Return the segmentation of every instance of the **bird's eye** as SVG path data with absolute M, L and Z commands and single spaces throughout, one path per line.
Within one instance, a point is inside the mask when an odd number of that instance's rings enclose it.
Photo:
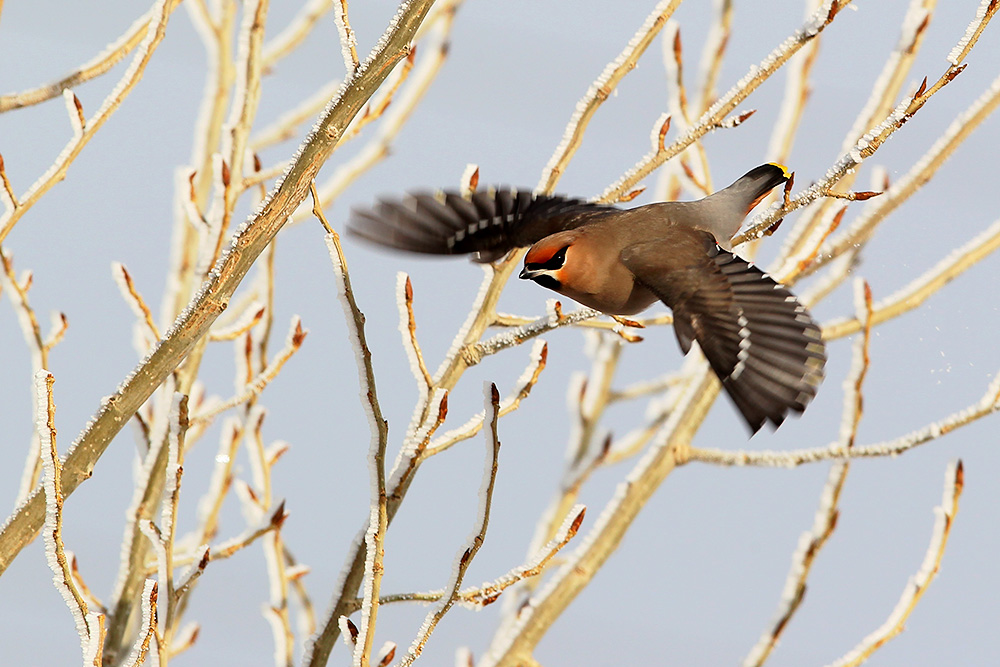
M 555 253 L 545 262 L 535 262 L 526 264 L 526 268 L 533 270 L 544 270 L 549 271 L 561 269 L 564 265 L 566 260 L 566 252 L 569 246 L 565 246 Z
M 525 269 L 532 271 L 555 271 L 561 269 L 565 265 L 566 257 L 566 253 L 569 246 L 565 246 L 555 253 L 547 260 L 543 262 L 526 262 Z
M 566 253 L 569 246 L 565 246 L 552 256 L 552 257 L 547 263 L 547 268 L 556 269 L 562 268 L 564 266 L 566 259 Z

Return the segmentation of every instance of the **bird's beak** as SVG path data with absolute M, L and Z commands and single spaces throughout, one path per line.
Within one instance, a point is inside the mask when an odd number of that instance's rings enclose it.
M 529 270 L 525 266 L 519 274 L 519 279 L 532 279 L 538 275 L 543 272 L 536 270 Z

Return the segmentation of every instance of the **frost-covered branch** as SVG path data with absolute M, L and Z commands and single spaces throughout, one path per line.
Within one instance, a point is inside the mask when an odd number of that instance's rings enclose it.
M 28 347 L 33 376 L 49 367 L 49 352 L 63 337 L 67 324 L 66 316 L 60 313 L 53 317 L 53 328 L 48 336 L 43 336 L 37 317 L 28 297 L 33 278 L 30 271 L 24 272 L 19 280 L 14 269 L 12 253 L 0 247 L 0 293 L 6 291 L 9 301 L 15 309 L 19 325 Z M 15 504 L 21 504 L 37 486 L 41 469 L 37 428 L 32 434 Z M 37 402 L 39 396 L 38 392 L 32 391 L 33 410 L 36 414 L 40 408 Z
M 920 569 L 908 582 L 898 603 L 884 624 L 868 636 L 845 656 L 831 664 L 831 667 L 855 667 L 865 662 L 871 655 L 904 630 L 905 623 L 938 573 L 958 508 L 958 502 L 964 486 L 964 471 L 962 463 L 960 459 L 946 470 L 942 504 L 934 509 L 935 523 L 930 542 Z
M 520 664 L 530 659 L 531 652 L 566 607 L 589 582 L 618 546 L 632 522 L 655 490 L 683 459 L 691 439 L 705 417 L 719 389 L 718 382 L 704 361 L 692 356 L 685 361 L 685 369 L 694 378 L 653 444 L 618 488 L 587 535 L 549 582 L 527 601 L 516 617 L 499 630 L 480 664 L 484 666 Z
M 893 294 L 873 305 L 872 322 L 876 325 L 899 316 L 916 308 L 959 275 L 1000 248 L 1000 220 L 997 220 L 982 232 L 962 246 L 956 249 L 929 270 Z M 841 318 L 823 325 L 823 337 L 827 340 L 832 340 L 854 333 L 862 327 L 858 318 Z
M 868 99 L 843 141 L 841 153 L 846 153 L 872 127 L 881 121 L 891 112 L 922 45 L 936 0 L 911 0 L 900 29 L 900 36 L 892 53 L 888 56 L 881 72 L 874 83 Z M 810 206 L 793 226 L 781 248 L 778 263 L 789 261 L 790 256 L 800 254 L 807 238 L 814 237 L 817 227 L 826 228 L 835 214 L 831 209 L 832 199 L 821 199 Z M 786 107 L 790 101 L 787 96 L 775 129 L 788 121 L 793 112 Z M 858 172 L 846 172 L 839 182 L 841 188 L 850 188 Z M 768 156 L 781 162 L 785 159 L 784 154 L 773 151 L 774 140 Z
M 774 50 L 758 65 L 752 66 L 749 72 L 732 88 L 709 108 L 687 132 L 676 140 L 668 147 L 654 142 L 653 150 L 616 182 L 607 188 L 596 200 L 603 202 L 615 202 L 666 161 L 679 153 L 708 133 L 724 126 L 726 117 L 758 87 L 799 50 L 822 32 L 835 18 L 839 11 L 849 4 L 852 0 L 828 0 L 810 17 L 803 26 Z
M 515 384 L 514 390 L 501 402 L 499 416 L 503 417 L 517 409 L 522 401 L 526 399 L 537 382 L 547 362 L 547 344 L 543 341 L 537 341 L 531 351 L 530 362 Z M 461 426 L 446 432 L 431 442 L 419 457 L 425 459 L 441 452 L 460 442 L 470 438 L 480 432 L 486 422 L 486 412 L 481 412 Z
M 142 296 L 137 289 L 131 276 L 124 265 L 118 262 L 112 262 L 112 274 L 115 281 L 118 286 L 123 298 L 137 317 L 144 324 L 150 345 L 161 337 L 150 310 Z
M 963 39 L 968 41 L 959 56 L 951 59 L 952 63 L 940 77 L 928 88 L 926 79 L 911 97 L 900 102 L 887 118 L 860 137 L 836 162 L 823 177 L 782 205 L 770 209 L 754 217 L 746 231 L 733 238 L 733 245 L 736 246 L 749 240 L 759 238 L 778 221 L 791 212 L 823 197 L 830 196 L 834 187 L 849 172 L 858 168 L 863 161 L 872 155 L 937 93 L 961 73 L 964 68 L 962 61 L 1000 5 L 994 1 L 988 10 L 976 19 Z
M 270 69 L 280 60 L 297 48 L 311 32 L 321 18 L 332 9 L 334 3 L 329 0 L 307 0 L 285 28 L 280 32 L 265 45 L 262 58 L 262 62 L 265 69 Z
M 56 445 L 55 408 L 52 392 L 54 377 L 44 369 L 35 373 L 36 412 L 35 427 L 39 442 L 43 472 L 43 486 L 46 498 L 46 523 L 44 534 L 46 559 L 53 574 L 53 582 L 73 615 L 85 660 L 92 660 L 101 654 L 100 634 L 98 630 L 98 614 L 90 612 L 76 584 L 62 538 L 63 512 L 63 496 L 58 490 L 61 471 L 61 466 Z M 103 622 L 99 625 L 103 631 Z
M 1000 373 L 998 373 L 980 400 L 959 411 L 895 439 L 865 446 L 856 446 L 848 450 L 838 441 L 824 447 L 786 451 L 764 451 L 726 450 L 691 447 L 687 453 L 689 460 L 728 466 L 794 467 L 820 461 L 853 458 L 892 457 L 939 438 L 950 432 L 1000 410 Z
M 391 86 L 378 106 L 358 118 L 354 127 L 358 128 L 377 118 L 381 117 L 375 134 L 357 154 L 338 166 L 327 180 L 318 187 L 323 206 L 328 206 L 335 200 L 359 177 L 388 156 L 393 143 L 419 103 L 435 81 L 449 54 L 450 35 L 456 10 L 461 0 L 447 0 L 436 10 L 440 18 L 434 25 L 432 34 L 426 46 L 427 55 L 422 55 L 405 85 L 398 93 Z M 408 72 L 405 62 L 401 67 L 400 83 Z M 302 219 L 309 213 L 303 209 L 295 217 L 296 222 Z M 350 138 L 355 128 L 350 128 L 344 139 Z
M 486 441 L 489 454 L 486 459 L 483 482 L 479 494 L 479 506 L 475 530 L 469 541 L 453 565 L 451 579 L 445 589 L 446 593 L 438 603 L 428 614 L 421 628 L 404 657 L 399 663 L 399 667 L 407 667 L 419 657 L 427 641 L 442 618 L 459 599 L 461 585 L 466 572 L 485 540 L 492 503 L 493 492 L 497 474 L 500 445 L 497 428 L 500 409 L 500 401 L 499 392 L 495 384 L 486 388 L 486 410 L 490 412 L 490 427 L 486 434 Z
M 775 618 L 742 663 L 744 667 L 761 667 L 776 647 L 782 634 L 804 600 L 807 580 L 816 558 L 834 531 L 839 517 L 839 499 L 849 471 L 850 461 L 842 460 L 834 463 L 829 472 L 811 530 L 803 533 L 792 559 L 792 566 L 788 573 Z M 858 317 L 865 323 L 864 332 L 855 342 L 851 372 L 844 384 L 845 392 L 840 444 L 848 449 L 853 446 L 862 412 L 862 386 L 870 364 L 870 354 L 872 300 L 870 286 L 859 279 L 856 284 L 855 305 Z
M 328 106 L 297 154 L 294 162 L 257 211 L 239 230 L 202 287 L 158 344 L 102 406 L 95 417 L 73 445 L 65 460 L 62 492 L 68 496 L 87 477 L 113 437 L 207 332 L 256 259 L 307 195 L 309 186 L 319 169 L 332 153 L 350 121 L 361 109 L 395 64 L 404 57 L 417 28 L 429 10 L 433 0 L 413 0 L 404 3 L 382 38 L 354 77 L 345 84 Z M 38 533 L 44 517 L 44 503 L 40 493 L 36 491 L 4 524 L 0 533 L 0 572 L 4 571 L 16 555 Z M 100 124 L 90 120 L 87 133 Z M 169 3 L 164 3 L 164 16 Z
M 192 422 L 205 422 L 210 421 L 223 412 L 246 402 L 252 398 L 260 395 L 268 384 L 277 376 L 284 365 L 300 348 L 309 331 L 302 328 L 300 319 L 296 315 L 292 320 L 289 333 L 286 339 L 286 344 L 265 369 L 249 382 L 241 393 L 224 402 L 212 405 L 206 409 L 195 413 L 192 417 Z
M 170 425 L 170 413 L 174 393 L 171 379 L 157 397 L 150 437 L 150 448 L 146 454 L 136 481 L 131 504 L 126 512 L 127 522 L 122 543 L 121 561 L 109 607 L 108 633 L 105 643 L 105 654 L 109 660 L 120 660 L 122 653 L 129 645 L 129 622 L 134 606 L 140 602 L 139 593 L 146 575 L 145 563 L 151 547 L 155 546 L 155 540 L 149 540 L 143 534 L 143 527 L 156 516 L 161 507 L 169 457 Z
M 661 0 L 646 19 L 618 57 L 609 63 L 580 100 L 549 163 L 545 167 L 535 191 L 550 194 L 582 142 L 584 132 L 595 113 L 626 75 L 635 68 L 639 59 L 679 5 L 681 0 Z
M 122 664 L 126 667 L 138 667 L 143 664 L 151 644 L 155 639 L 158 644 L 157 613 L 158 586 L 157 582 L 151 579 L 147 579 L 144 584 L 142 595 L 140 630 L 129 655 Z
M 354 654 L 354 664 L 363 667 L 367 665 L 371 653 L 377 615 L 379 594 L 383 571 L 384 539 L 388 518 L 385 467 L 385 452 L 388 436 L 388 425 L 382 414 L 377 396 L 374 370 L 364 328 L 365 319 L 354 298 L 345 258 L 337 234 L 331 229 L 326 239 L 338 286 L 338 295 L 343 305 L 358 368 L 359 383 L 371 434 L 369 453 L 370 491 L 370 518 L 365 538 L 367 555 L 365 565 L 364 583 L 365 603 L 362 609 L 362 622 L 359 629 L 360 635 Z M 320 202 L 313 185 L 314 211 L 328 229 L 329 225 L 322 213 Z
M 506 589 L 525 580 L 539 576 L 562 549 L 576 536 L 584 518 L 586 508 L 582 505 L 576 505 L 566 517 L 562 525 L 551 540 L 540 548 L 524 563 L 492 581 L 479 586 L 462 589 L 456 599 L 456 603 L 469 608 L 478 609 L 495 602 Z M 444 589 L 422 593 L 406 593 L 383 596 L 380 600 L 380 604 L 389 604 L 403 602 L 436 602 L 446 595 Z M 362 600 L 355 601 L 355 609 L 361 609 Z
M 868 242 L 879 224 L 932 178 L 950 156 L 1000 104 L 1000 77 L 997 77 L 980 97 L 967 109 L 957 116 L 944 133 L 921 158 L 917 160 L 906 174 L 892 185 L 884 194 L 866 207 L 841 235 L 830 241 L 823 240 L 815 262 L 810 262 L 804 271 L 804 275 L 809 275 L 838 257 Z
M 433 381 L 425 363 L 422 351 L 416 335 L 416 321 L 413 306 L 413 290 L 410 277 L 400 271 L 397 275 L 397 303 L 400 321 L 399 328 L 410 365 L 411 370 L 417 382 L 421 402 L 426 401 L 428 393 L 433 389 Z
M 64 179 L 69 167 L 89 141 L 119 107 L 141 78 L 152 55 L 164 36 L 167 20 L 180 0 L 157 0 L 149 12 L 150 16 L 143 38 L 138 46 L 136 55 L 111 93 L 107 96 L 98 110 L 86 123 L 86 128 L 74 135 L 46 171 L 16 202 L 16 206 L 0 215 L 0 245 L 9 233 L 24 214 L 33 207 L 36 202 L 58 182 Z
M 14 94 L 0 96 L 0 113 L 10 110 L 37 104 L 59 96 L 66 90 L 98 77 L 108 71 L 123 59 L 142 42 L 148 31 L 151 22 L 155 20 L 155 6 L 132 23 L 124 33 L 101 52 L 66 76 L 54 82 Z
M 546 317 L 542 317 L 520 326 L 499 333 L 484 341 L 478 342 L 463 349 L 462 355 L 466 365 L 471 366 L 479 363 L 483 357 L 494 354 L 560 327 L 571 325 L 602 315 L 599 311 L 588 308 L 582 308 L 567 314 L 563 314 L 559 302 L 554 302 L 554 306 Z

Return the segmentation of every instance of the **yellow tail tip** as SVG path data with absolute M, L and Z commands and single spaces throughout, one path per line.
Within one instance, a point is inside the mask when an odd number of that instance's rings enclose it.
M 789 169 L 785 166 L 779 163 L 772 162 L 767 164 L 778 168 L 782 171 L 783 175 L 786 179 L 791 179 L 791 173 Z

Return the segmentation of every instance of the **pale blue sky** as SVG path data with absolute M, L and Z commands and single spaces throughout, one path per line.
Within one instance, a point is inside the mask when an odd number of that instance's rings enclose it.
M 798 535 L 811 526 L 828 464 L 790 470 L 720 469 L 694 463 L 674 473 L 641 514 L 619 550 L 539 645 L 536 656 L 543 665 L 735 664 L 747 653 L 774 613 Z M 203 49 L 181 7 L 140 85 L 58 184 L 18 225 L 3 245 L 35 278 L 30 298 L 46 325 L 49 310 L 65 311 L 71 328 L 52 356 L 61 452 L 137 361 L 131 345 L 133 317 L 111 279 L 110 262 L 123 261 L 158 313 L 169 249 L 174 169 L 189 162 L 191 131 L 203 85 Z M 900 636 L 875 656 L 869 665 L 1000 664 L 997 508 L 1000 504 L 999 420 L 994 416 L 897 459 L 856 461 L 846 483 L 837 532 L 817 560 L 806 600 L 769 664 L 777 666 L 827 664 L 882 624 L 924 556 L 948 461 L 965 461 L 966 490 L 941 572 Z M 457 14 L 449 61 L 386 160 L 326 212 L 341 229 L 349 206 L 408 189 L 457 185 L 467 162 L 479 163 L 482 181 L 534 186 L 580 96 L 641 24 L 653 3 L 468 1 Z M 288 546 L 313 570 L 305 579 L 320 614 L 326 610 L 346 549 L 367 515 L 367 425 L 356 393 L 354 361 L 319 225 L 311 221 L 282 231 L 277 241 L 275 339 L 280 342 L 294 313 L 310 331 L 306 344 L 261 399 L 269 411 L 264 438 L 292 443 L 275 472 L 275 493 L 288 499 Z M 1000 258 L 993 255 L 947 286 L 922 308 L 876 329 L 859 442 L 866 445 L 905 434 L 977 401 L 1000 367 L 996 286 Z M 522 561 L 538 515 L 547 505 L 560 478 L 569 428 L 565 396 L 569 374 L 587 367 L 579 330 L 548 334 L 550 366 L 520 411 L 501 422 L 501 460 L 490 530 L 466 583 L 493 579 Z M 1000 117 L 987 120 L 926 187 L 883 224 L 856 273 L 870 281 L 876 299 L 886 297 L 999 218 Z M 478 290 L 481 271 L 461 260 L 429 260 L 381 253 L 347 240 L 345 248 L 367 329 L 394 449 L 403 433 L 417 393 L 398 337 L 394 291 L 397 270 L 412 275 L 420 339 L 433 371 Z M 858 0 L 823 35 L 804 123 L 789 163 L 801 188 L 830 166 L 896 39 L 907 2 Z M 440 588 L 472 523 L 484 447 L 477 438 L 425 464 L 388 535 L 384 592 Z M 104 2 L 100 13 L 82 3 L 7 1 L 0 17 L 0 93 L 14 92 L 56 78 L 99 51 L 147 8 L 140 2 Z M 186 616 L 203 624 L 199 643 L 176 664 L 271 664 L 271 632 L 257 610 L 268 598 L 263 558 L 257 546 L 208 568 Z M 650 129 L 667 104 L 659 40 L 599 112 L 558 191 L 588 197 L 600 192 L 648 150 Z M 71 616 L 51 582 L 39 542 L 25 550 L 0 580 L 0 665 L 75 664 L 80 654 Z M 135 447 L 126 428 L 98 464 L 94 476 L 67 501 L 67 545 L 77 553 L 89 585 L 107 600 L 115 577 Z M 747 441 L 743 424 L 725 398 L 714 407 L 694 444 L 722 448 L 787 449 L 825 445 L 836 438 L 851 344 L 843 340 L 830 344 L 827 380 L 805 416 Z M 991 24 L 960 75 L 866 164 L 857 187 L 867 188 L 871 165 L 882 164 L 896 180 L 1000 72 L 1000 27 Z M 13 500 L 31 427 L 29 357 L 7 295 L 0 296 L 0 421 L 7 464 L 0 471 L 4 516 Z M 23 192 L 56 156 L 71 132 L 61 99 L 0 115 L 0 149 L 15 191 Z M 739 0 L 720 87 L 724 91 L 803 22 L 801 1 Z M 268 122 L 343 69 L 333 24 L 328 16 L 302 50 L 265 79 L 260 119 Z M 741 106 L 759 111 L 739 128 L 715 133 L 704 142 L 718 186 L 763 161 L 785 80 L 780 73 Z M 909 80 L 936 79 L 979 2 L 940 2 Z M 480 407 L 484 379 L 508 392 L 529 358 L 526 346 L 487 360 L 469 372 L 452 398 L 449 425 L 458 425 Z M 428 644 L 426 664 L 452 664 L 454 647 L 465 644 L 480 656 L 495 629 L 498 605 L 481 613 L 453 610 Z M 663 328 L 625 351 L 618 385 L 667 372 L 681 360 L 671 331 Z M 181 529 L 192 526 L 195 500 L 207 481 L 218 424 L 186 461 Z M 709 2 L 688 2 L 674 15 L 682 27 L 689 81 L 696 77 Z M 395 9 L 394 3 L 357 1 L 349 9 L 362 53 L 368 52 Z M 426 612 L 421 606 L 396 606 L 381 613 L 376 645 L 389 638 L 406 647 Z M 631 463 L 600 471 L 583 493 L 589 528 Z M 215 343 L 205 359 L 203 376 L 213 394 L 232 392 L 232 348 Z M 550 293 L 516 280 L 503 295 L 501 310 L 539 316 Z M 644 404 L 611 410 L 604 425 L 620 436 L 638 423 Z M 852 312 L 847 286 L 814 310 L 821 323 Z M 120 69 L 77 92 L 88 114 L 94 112 Z M 284 25 L 299 3 L 273 3 L 268 35 Z M 236 503 L 228 503 L 221 534 L 234 535 L 244 528 Z M 265 164 L 292 156 L 298 139 L 264 153 Z M 324 174 L 358 150 L 360 142 L 333 156 Z M 772 257 L 787 227 L 762 248 L 762 258 Z M 330 664 L 347 664 L 341 644 Z

